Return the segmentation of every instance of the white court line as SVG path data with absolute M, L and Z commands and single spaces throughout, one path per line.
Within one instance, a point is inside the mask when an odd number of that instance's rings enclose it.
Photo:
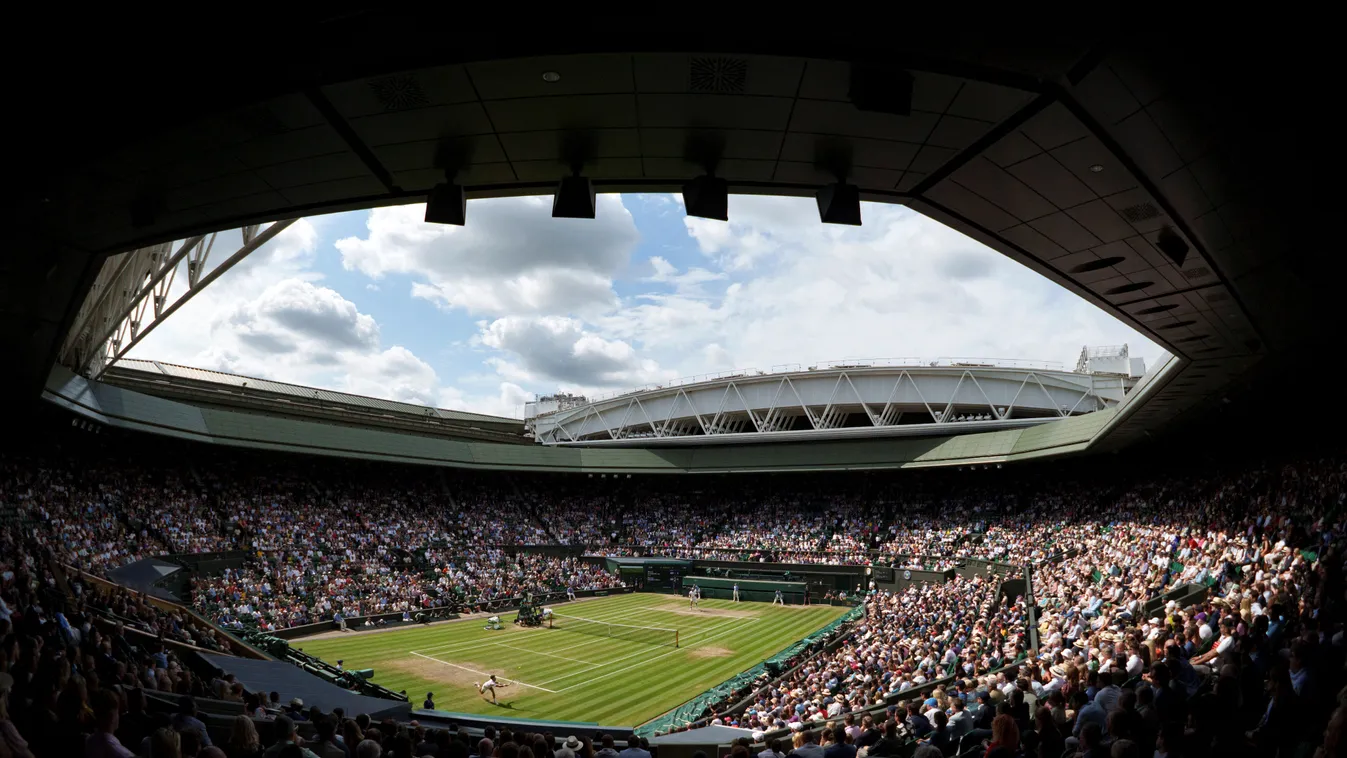
M 438 662 L 442 664 L 463 670 L 486 677 L 492 676 L 490 674 L 449 662 L 415 652 L 410 654 Z M 510 682 L 549 693 L 556 694 L 558 691 L 545 688 L 518 680 L 508 679 L 504 677 L 498 677 L 500 681 Z
M 500 642 L 490 642 L 488 644 L 532 654 L 545 656 L 592 666 L 593 665 L 604 665 L 602 664 L 596 664 L 592 662 L 556 655 L 549 653 L 523 648 L 516 647 Z
M 561 693 L 567 691 L 576 687 L 585 686 L 631 669 L 645 665 L 654 661 L 683 651 L 680 649 L 676 649 L 671 651 L 640 661 L 628 666 L 591 678 L 579 683 L 565 687 L 556 692 Z M 735 630 L 729 630 L 719 635 L 709 637 L 701 641 L 704 643 L 731 633 Z
M 617 658 L 613 660 L 598 664 L 594 664 L 592 668 L 574 672 L 543 682 L 545 684 L 549 684 L 553 682 L 559 681 L 586 673 L 595 669 L 604 667 L 648 653 L 650 650 L 641 650 L 635 653 Z M 680 636 L 680 643 L 687 638 L 736 624 L 745 619 L 737 619 L 725 623 L 710 627 L 706 629 L 694 631 L 684 636 Z M 672 652 L 676 652 L 683 648 L 677 648 Z M 598 639 L 607 639 L 605 638 L 595 638 Z M 663 655 L 657 657 L 663 657 Z

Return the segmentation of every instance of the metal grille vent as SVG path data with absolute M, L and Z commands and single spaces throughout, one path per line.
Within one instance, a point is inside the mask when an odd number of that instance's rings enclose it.
M 430 105 L 430 102 L 417 79 L 410 75 L 394 75 L 373 80 L 368 83 L 375 97 L 386 111 L 398 111 Z
M 1157 217 L 1161 215 L 1159 209 L 1153 204 L 1149 202 L 1144 202 L 1129 206 L 1124 208 L 1120 211 L 1126 220 L 1133 224 Z
M 1210 276 L 1212 272 L 1209 268 L 1202 266 L 1192 267 L 1181 272 L 1186 278 L 1200 278 Z
M 739 94 L 744 92 L 745 87 L 748 62 L 744 59 L 724 57 L 693 57 L 690 62 L 689 91 L 725 94 Z

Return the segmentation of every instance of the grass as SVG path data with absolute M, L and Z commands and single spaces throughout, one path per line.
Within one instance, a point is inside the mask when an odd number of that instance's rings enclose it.
M 608 622 L 679 630 L 680 647 L 591 635 L 565 629 L 564 618 L 556 628 L 524 628 L 513 625 L 514 613 L 502 615 L 505 630 L 487 631 L 481 618 L 387 631 L 356 633 L 292 642 L 296 646 L 331 663 L 343 659 L 346 669 L 375 669 L 374 681 L 394 691 L 405 690 L 416 708 L 428 692 L 434 692 L 436 709 L 507 717 L 591 722 L 609 726 L 633 726 L 648 721 L 770 656 L 842 615 L 848 609 L 825 606 L 802 607 L 703 599 L 700 611 L 689 612 L 687 599 L 671 595 L 637 593 L 553 606 L 557 613 Z M 511 685 L 498 691 L 499 706 L 480 695 L 474 685 L 493 673 Z

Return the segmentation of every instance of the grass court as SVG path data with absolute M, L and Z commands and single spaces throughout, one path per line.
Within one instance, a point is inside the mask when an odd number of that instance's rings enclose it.
M 295 646 L 332 664 L 341 659 L 347 669 L 374 668 L 376 682 L 394 691 L 406 691 L 414 706 L 419 708 L 427 692 L 434 692 L 436 709 L 517 718 L 582 721 L 611 726 L 633 726 L 648 721 L 774 654 L 844 614 L 849 609 L 829 606 L 776 606 L 766 603 L 701 600 L 700 610 L 689 610 L 687 598 L 674 595 L 635 593 L 551 606 L 558 614 L 610 623 L 678 630 L 680 647 L 673 647 L 671 634 L 644 632 L 633 634 L 640 639 L 602 636 L 575 630 L 582 625 L 560 618 L 556 628 L 524 628 L 513 625 L 515 613 L 502 614 L 503 631 L 485 630 L 485 619 L 478 618 L 393 630 L 343 633 L 291 642 Z M 473 685 L 493 673 L 510 686 L 498 690 L 496 706 Z

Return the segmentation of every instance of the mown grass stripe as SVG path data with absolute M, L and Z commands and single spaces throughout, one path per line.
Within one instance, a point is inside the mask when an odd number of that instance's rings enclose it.
M 376 681 L 396 691 L 405 689 L 416 703 L 428 691 L 435 691 L 437 704 L 443 709 L 520 717 L 586 721 L 618 725 L 640 723 L 679 704 L 773 654 L 828 623 L 846 610 L 826 607 L 782 608 L 763 603 L 702 602 L 706 617 L 668 611 L 686 604 L 685 597 L 643 593 L 616 596 L 556 607 L 560 612 L 619 623 L 677 628 L 686 643 L 679 650 L 601 636 L 588 640 L 560 629 L 485 631 L 480 619 L 294 643 L 329 662 L 344 658 L 347 668 L 375 668 Z M 493 706 L 464 681 L 478 675 L 459 670 L 410 655 L 413 650 L 472 670 L 490 671 L 556 692 L 511 688 L 501 693 L 501 700 L 511 707 Z M 711 611 L 731 609 L 752 612 L 755 620 L 726 618 Z M 722 646 L 731 653 L 723 657 L 700 657 L 698 649 Z M 409 661 L 424 661 L 420 676 Z M 504 614 L 501 620 L 512 623 L 515 614 Z

